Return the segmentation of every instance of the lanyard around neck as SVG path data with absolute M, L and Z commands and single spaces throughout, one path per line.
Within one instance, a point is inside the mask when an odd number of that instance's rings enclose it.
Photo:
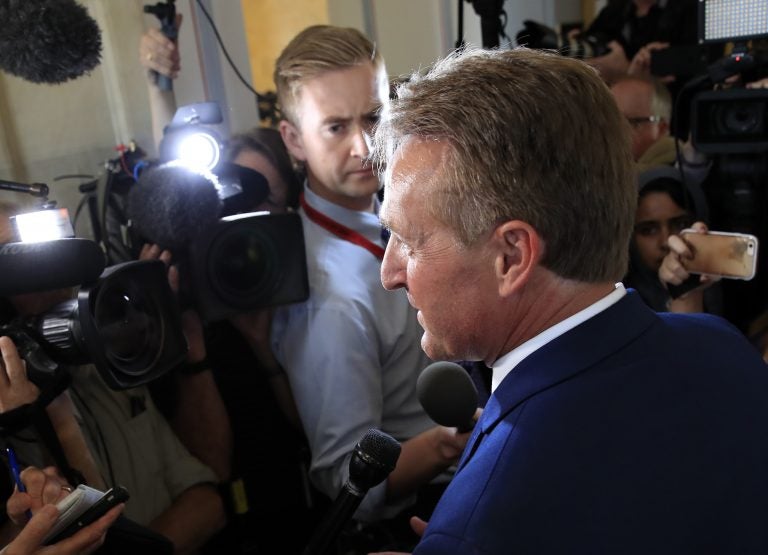
M 344 240 L 364 248 L 370 252 L 380 260 L 384 258 L 385 249 L 379 245 L 374 243 L 359 233 L 334 220 L 311 206 L 306 202 L 303 191 L 300 195 L 300 203 L 308 218 L 315 223 L 330 232 Z

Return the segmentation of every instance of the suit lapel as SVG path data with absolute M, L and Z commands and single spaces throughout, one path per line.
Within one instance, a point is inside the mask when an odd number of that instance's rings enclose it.
M 550 342 L 524 359 L 506 377 L 490 397 L 464 451 L 458 469 L 463 468 L 476 450 L 483 436 L 489 433 L 498 422 L 522 403 L 538 393 L 556 385 L 586 370 L 622 348 L 641 334 L 657 320 L 657 316 L 647 307 L 636 293 L 630 292 L 617 303 Z

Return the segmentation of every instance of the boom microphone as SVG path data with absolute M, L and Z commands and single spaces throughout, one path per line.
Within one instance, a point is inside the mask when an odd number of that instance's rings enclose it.
M 34 83 L 58 84 L 88 73 L 99 64 L 102 46 L 100 28 L 84 7 L 72 0 L 0 0 L 0 17 L 3 27 L 0 37 L 0 69 Z
M 417 380 L 417 395 L 422 406 L 433 421 L 443 426 L 456 427 L 461 433 L 471 430 L 474 425 L 473 416 L 478 406 L 478 392 L 467 371 L 458 364 L 446 361 L 439 361 L 431 364 L 424 369 Z
M 252 169 L 225 162 L 217 166 L 215 174 L 205 170 L 191 168 L 175 160 L 145 170 L 128 194 L 127 215 L 138 234 L 144 239 L 170 249 L 183 248 L 210 228 L 223 216 L 250 211 L 267 197 L 270 188 L 265 177 Z
M 17 242 L 0 245 L 0 296 L 6 297 L 19 294 L 52 290 L 89 283 L 98 279 L 105 267 L 105 256 L 98 244 L 90 240 L 81 238 L 64 238 L 33 243 L 23 243 Z
M 349 464 L 349 477 L 324 519 L 318 527 L 301 555 L 324 555 L 346 523 L 352 516 L 369 489 L 384 481 L 395 467 L 401 451 L 400 443 L 386 433 L 376 429 L 370 429 L 356 446 Z
M 221 208 L 221 201 L 216 190 L 215 177 L 210 173 L 194 170 L 174 162 L 170 162 L 143 171 L 137 183 L 128 193 L 127 214 L 135 229 L 142 238 L 166 248 L 174 249 L 184 247 L 202 231 L 217 222 Z

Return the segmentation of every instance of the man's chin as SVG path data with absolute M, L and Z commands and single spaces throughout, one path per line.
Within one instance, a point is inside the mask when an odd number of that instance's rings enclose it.
M 457 360 L 456 357 L 449 353 L 443 346 L 438 344 L 426 333 L 422 336 L 421 345 L 422 349 L 429 358 L 434 361 L 449 360 Z

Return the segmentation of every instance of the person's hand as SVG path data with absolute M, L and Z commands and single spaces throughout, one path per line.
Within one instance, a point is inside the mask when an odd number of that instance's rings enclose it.
M 417 536 L 421 538 L 426 530 L 428 524 L 429 523 L 415 516 L 412 516 L 409 522 L 412 529 Z M 389 551 L 385 552 L 370 553 L 367 555 L 411 555 L 403 552 L 396 552 Z
M 455 428 L 440 426 L 434 428 L 436 436 L 436 447 L 442 459 L 453 464 L 457 462 L 464 450 L 471 434 L 472 429 L 463 432 Z M 478 408 L 473 417 L 473 423 L 476 423 L 482 413 L 482 409 Z
M 610 50 L 606 55 L 590 58 L 585 58 L 584 61 L 596 68 L 599 72 L 603 80 L 609 85 L 613 84 L 622 77 L 626 75 L 629 65 L 629 61 L 622 45 L 618 42 L 614 40 L 609 42 L 607 45 Z
M 49 504 L 41 507 L 15 538 L 1 551 L 0 555 L 86 555 L 94 551 L 103 544 L 107 530 L 117 518 L 124 508 L 124 503 L 113 508 L 96 521 L 80 530 L 70 537 L 49 546 L 42 547 L 42 542 L 46 535 L 53 527 L 58 517 L 59 513 L 55 506 Z
M 683 263 L 684 259 L 689 259 L 694 256 L 689 244 L 681 236 L 671 235 L 667 241 L 670 251 L 663 260 L 658 273 L 659 278 L 665 286 L 669 284 L 680 285 L 690 276 Z M 673 299 L 669 300 L 667 308 L 670 312 L 679 313 L 698 313 L 704 311 L 704 299 L 703 294 L 705 289 L 719 280 L 719 277 L 700 275 L 698 285 L 694 288 Z M 698 233 L 707 233 L 707 226 L 702 222 L 697 222 L 691 227 Z
M 653 51 L 662 50 L 669 47 L 669 43 L 663 42 L 651 42 L 640 48 L 631 61 L 627 70 L 628 75 L 649 79 L 653 77 L 651 73 L 651 59 Z M 666 76 L 656 76 L 662 83 L 669 83 L 675 80 L 675 75 L 668 75 Z
M 0 352 L 2 356 L 2 364 L 0 364 L 0 413 L 5 413 L 26 404 L 33 403 L 40 394 L 39 388 L 28 379 L 26 371 L 26 363 L 20 357 L 14 343 L 9 337 L 3 336 L 0 340 Z
M 145 68 L 155 71 L 172 79 L 176 78 L 180 70 L 180 57 L 177 44 L 162 33 L 160 29 L 156 28 L 150 28 L 142 35 L 139 45 L 139 56 L 140 62 Z M 175 24 L 178 31 L 180 27 L 182 19 L 182 14 L 177 14 Z
M 768 77 L 764 78 L 756 81 L 750 82 L 746 84 L 746 88 L 755 89 L 759 89 L 761 88 L 768 89 Z
M 680 235 L 670 235 L 667 241 L 669 252 L 663 260 L 658 273 L 660 279 L 663 283 L 668 284 L 679 285 L 687 279 L 690 275 L 683 263 L 684 259 L 692 259 L 694 255 L 689 244 Z M 706 234 L 708 231 L 707 225 L 702 222 L 696 222 L 690 227 L 698 233 Z M 701 275 L 702 285 L 710 284 L 715 280 L 710 276 Z
M 271 325 L 274 313 L 274 310 L 270 308 L 264 308 L 236 314 L 230 317 L 230 321 L 234 327 L 238 330 L 250 345 L 259 362 L 268 369 L 277 364 L 271 349 L 270 340 Z
M 205 344 L 203 326 L 200 318 L 196 311 L 189 309 L 181 313 L 182 330 L 188 345 L 187 362 L 196 363 L 204 360 L 207 354 Z M 179 288 L 179 275 L 178 268 L 172 264 L 172 253 L 167 250 L 162 250 L 157 244 L 144 244 L 140 252 L 138 260 L 162 260 L 168 269 L 168 277 L 169 285 L 174 294 L 178 294 Z
M 15 488 L 14 492 L 6 503 L 7 515 L 16 526 L 23 526 L 27 521 L 28 511 L 33 514 L 46 504 L 55 504 L 69 494 L 73 490 L 55 467 L 48 467 L 41 469 L 31 466 L 24 469 L 20 474 L 20 478 L 27 492 L 22 492 Z

